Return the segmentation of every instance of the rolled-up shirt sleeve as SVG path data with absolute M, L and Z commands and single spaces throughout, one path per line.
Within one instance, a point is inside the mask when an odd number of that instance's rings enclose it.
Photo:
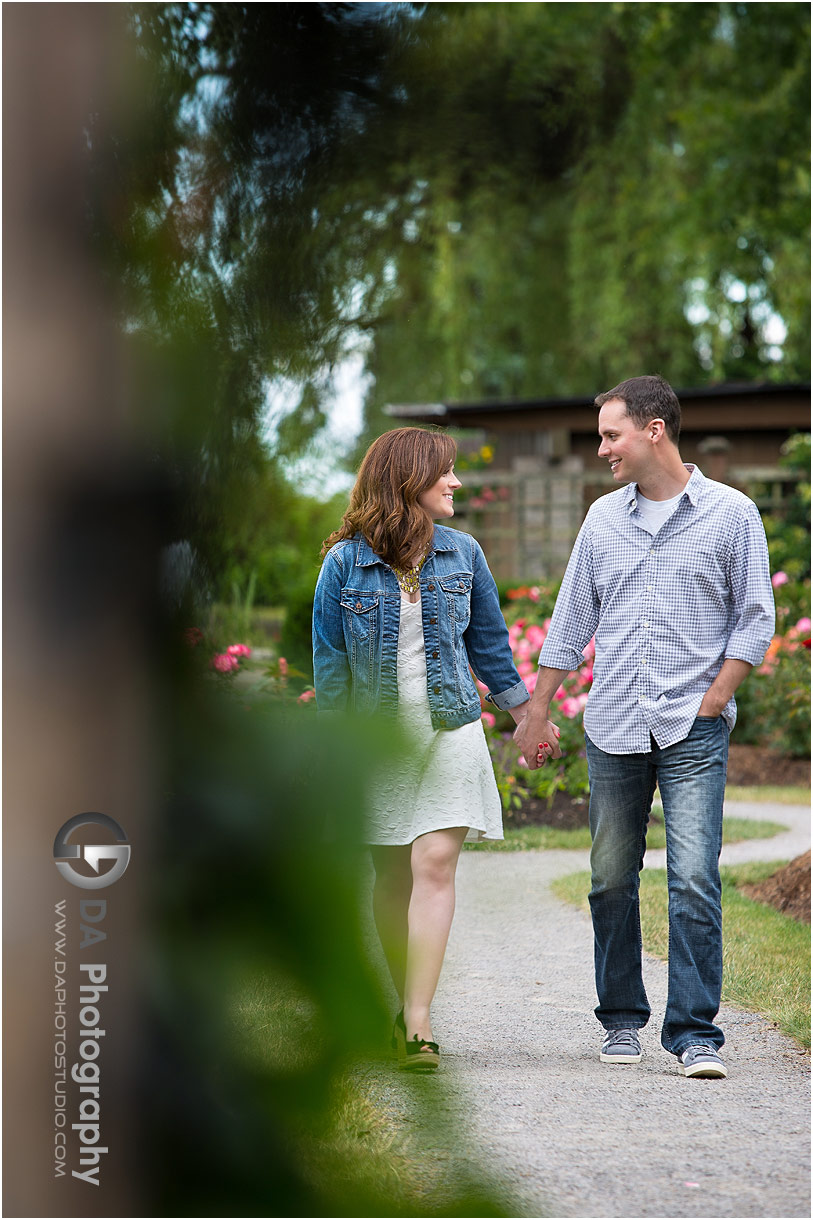
M 728 576 L 733 601 L 734 625 L 725 650 L 725 659 L 740 659 L 754 666 L 762 662 L 775 629 L 775 609 L 770 574 L 769 556 L 764 528 L 756 506 L 751 503 L 743 513 L 733 536 L 729 557 Z
M 600 604 L 593 573 L 592 529 L 591 518 L 589 513 L 575 542 L 556 602 L 549 629 L 539 657 L 538 665 L 570 672 L 578 669 L 585 660 L 584 650 L 594 635 L 598 624 Z

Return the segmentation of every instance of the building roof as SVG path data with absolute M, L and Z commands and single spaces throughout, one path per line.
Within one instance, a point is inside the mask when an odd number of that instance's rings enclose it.
M 518 422 L 530 413 L 549 413 L 551 418 L 544 421 L 545 425 L 561 427 L 565 421 L 575 430 L 581 430 L 581 425 L 589 419 L 591 429 L 595 426 L 593 397 L 577 396 L 511 400 L 490 399 L 468 402 L 450 402 L 422 404 L 391 404 L 384 407 L 385 412 L 394 418 L 452 426 L 479 426 L 487 422 L 492 425 L 514 419 Z M 780 414 L 772 413 L 773 426 L 809 427 L 810 383 L 752 383 L 742 382 L 676 389 L 679 400 L 691 408 L 707 407 L 741 408 L 739 417 L 725 410 L 728 426 L 755 427 L 755 413 L 765 409 L 768 400 L 780 407 Z M 750 405 L 751 411 L 741 410 Z

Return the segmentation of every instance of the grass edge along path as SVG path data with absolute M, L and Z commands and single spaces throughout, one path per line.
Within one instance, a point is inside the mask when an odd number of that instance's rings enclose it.
M 766 803 L 809 806 L 811 802 L 811 787 L 772 785 L 760 785 L 750 786 L 726 785 L 726 803 L 739 802 L 762 804 Z
M 293 1167 L 316 1194 L 314 1215 L 354 1216 L 509 1217 L 508 1202 L 490 1181 L 486 1166 L 473 1170 L 465 1154 L 468 1137 L 462 1117 L 457 1124 L 459 1142 L 448 1135 L 449 1099 L 443 1090 L 422 1087 L 413 1078 L 404 1092 L 411 1104 L 406 1123 L 393 1110 L 390 1078 L 395 1066 L 388 1055 L 376 1061 L 357 1058 L 357 1048 L 349 1050 L 345 1062 L 334 1063 L 320 1104 L 301 1105 L 302 1090 L 315 1089 L 306 1069 L 319 1065 L 321 1036 L 317 1008 L 283 972 L 251 970 L 236 980 L 230 1006 L 231 1049 L 237 1064 L 248 1070 L 257 1088 L 271 1088 L 277 1107 L 282 1101 L 285 1114 L 279 1131 Z
M 810 1049 L 811 976 L 810 969 L 810 927 L 742 893 L 740 886 L 759 883 L 782 867 L 783 861 L 757 862 L 721 867 L 724 939 L 722 1000 L 763 1016 L 805 1049 Z M 642 940 L 646 952 L 665 961 L 668 957 L 667 884 L 665 870 L 647 869 L 641 875 L 640 891 Z M 553 881 L 551 889 L 561 899 L 589 912 L 590 873 L 581 871 Z
M 551 849 L 578 850 L 589 850 L 591 846 L 590 829 L 586 826 L 571 830 L 565 830 L 548 826 L 527 826 L 523 827 L 506 827 L 504 840 L 465 845 L 465 850 L 524 851 Z M 787 827 L 776 822 L 725 816 L 723 820 L 723 842 L 727 844 L 750 839 L 766 839 L 785 831 Z M 666 844 L 661 810 L 655 806 L 647 834 L 647 849 L 654 850 L 664 848 Z

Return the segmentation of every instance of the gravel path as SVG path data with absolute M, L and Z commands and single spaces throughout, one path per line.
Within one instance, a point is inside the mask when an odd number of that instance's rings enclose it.
M 601 1029 L 592 1012 L 595 1005 L 590 918 L 556 899 L 549 890 L 552 879 L 589 866 L 587 852 L 548 851 L 528 853 L 463 853 L 458 874 L 458 907 L 434 1013 L 444 1063 L 437 1077 L 407 1079 L 390 1066 L 373 1070 L 369 1083 L 405 1130 L 415 1132 L 422 1100 L 431 1095 L 440 1101 L 440 1120 L 429 1137 L 430 1156 L 443 1162 L 454 1158 L 456 1173 L 485 1166 L 509 1202 L 510 1215 L 526 1217 L 809 1217 L 810 1140 L 809 1058 L 760 1017 L 726 1006 L 720 1013 L 730 1077 L 724 1081 L 688 1080 L 677 1073 L 676 1060 L 660 1047 L 659 1032 L 666 999 L 666 964 L 646 956 L 643 972 L 654 1016 L 642 1034 L 644 1057 L 640 1065 L 614 1066 L 598 1062 Z M 791 825 L 788 835 L 726 848 L 723 860 L 791 858 L 810 847 L 810 810 L 739 804 L 730 811 Z M 451 1133 L 462 1126 L 469 1129 L 468 1149 L 461 1153 Z

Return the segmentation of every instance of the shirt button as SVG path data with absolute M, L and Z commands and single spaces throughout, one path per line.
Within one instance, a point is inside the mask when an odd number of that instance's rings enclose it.
M 434 584 L 429 584 L 427 587 L 429 592 L 430 591 L 434 591 L 436 589 L 435 588 Z
M 437 618 L 433 617 L 429 619 L 431 625 L 432 624 L 436 624 L 437 622 Z
M 446 722 L 444 719 L 440 719 L 437 723 L 439 728 L 445 728 L 446 726 Z
M 438 659 L 439 654 L 437 650 L 436 650 L 432 652 L 432 658 L 434 659 Z
M 358 601 L 355 606 L 356 611 L 361 611 L 362 609 L 362 604 Z
M 441 692 L 441 688 L 440 686 L 436 686 L 432 688 L 435 694 L 440 694 Z

